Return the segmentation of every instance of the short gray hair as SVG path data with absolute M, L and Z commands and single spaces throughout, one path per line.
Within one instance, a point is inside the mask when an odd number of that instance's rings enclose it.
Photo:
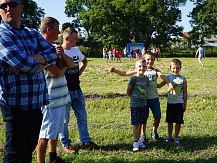
M 46 17 L 41 20 L 40 28 L 40 32 L 44 34 L 44 32 L 45 34 L 48 27 L 49 27 L 53 29 L 55 25 L 55 23 L 58 23 L 59 25 L 59 21 L 56 19 L 52 17 Z

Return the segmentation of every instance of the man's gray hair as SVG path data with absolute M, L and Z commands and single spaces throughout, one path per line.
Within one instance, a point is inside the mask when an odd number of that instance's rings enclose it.
M 59 24 L 58 20 L 52 17 L 46 17 L 41 20 L 40 28 L 40 32 L 44 34 L 44 32 L 45 34 L 47 29 L 49 26 L 52 30 L 55 26 L 55 23 L 58 23 Z

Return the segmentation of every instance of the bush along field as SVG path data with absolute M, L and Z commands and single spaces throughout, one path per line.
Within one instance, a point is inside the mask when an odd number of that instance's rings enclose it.
M 143 162 L 164 163 L 181 162 L 188 163 L 196 162 L 201 163 L 208 162 L 213 163 L 217 162 L 217 99 L 217 66 L 216 68 L 217 58 L 204 58 L 203 61 L 205 68 L 200 68 L 196 58 L 179 58 L 183 64 L 181 74 L 186 77 L 188 84 L 188 100 L 187 109 L 184 115 L 184 124 L 181 129 L 180 135 L 181 141 L 181 145 L 175 145 L 174 143 L 168 144 L 164 141 L 167 135 L 167 125 L 165 121 L 166 109 L 166 102 L 167 88 L 165 86 L 159 90 L 162 116 L 158 132 L 162 140 L 157 142 L 151 139 L 152 123 L 153 118 L 151 111 L 149 114 L 146 133 L 147 137 L 146 148 L 138 152 L 132 152 L 132 144 L 133 140 L 132 133 L 132 128 L 130 120 L 129 97 L 126 96 L 126 89 L 128 81 L 130 77 L 123 77 L 108 72 L 110 66 L 114 66 L 120 69 L 126 70 L 132 70 L 135 64 L 135 60 L 129 62 L 127 58 L 125 61 L 122 57 L 122 63 L 113 62 L 108 64 L 103 58 L 89 58 L 86 70 L 81 77 L 81 87 L 86 97 L 86 107 L 88 115 L 88 124 L 90 136 L 94 142 L 101 146 L 101 150 L 85 150 L 80 148 L 80 143 L 76 121 L 73 111 L 71 111 L 71 118 L 69 128 L 72 144 L 77 149 L 75 154 L 65 154 L 59 142 L 57 154 L 67 162 L 118 162 Z M 155 61 L 155 66 L 165 74 L 170 73 L 169 67 L 171 58 L 162 58 L 158 61 Z M 2 158 L 5 141 L 5 130 L 3 121 L 0 115 L 0 159 Z M 34 152 L 33 157 L 33 162 L 36 162 L 36 155 Z

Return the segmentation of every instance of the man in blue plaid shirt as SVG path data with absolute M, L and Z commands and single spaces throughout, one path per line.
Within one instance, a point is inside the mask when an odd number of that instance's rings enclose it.
M 41 107 L 48 104 L 48 95 L 46 83 L 43 71 L 40 71 L 52 63 L 56 62 L 58 57 L 56 53 L 55 47 L 47 43 L 38 31 L 28 28 L 22 26 L 21 21 L 21 16 L 23 9 L 23 5 L 21 0 L 0 0 L 0 14 L 2 18 L 0 26 L 0 105 L 4 122 L 6 126 L 6 141 L 4 153 L 3 163 L 14 162 L 21 162 L 30 163 L 32 160 L 32 154 L 37 144 L 42 118 Z

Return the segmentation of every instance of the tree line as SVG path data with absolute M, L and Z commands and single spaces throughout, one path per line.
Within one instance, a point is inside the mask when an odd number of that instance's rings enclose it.
M 133 41 L 138 42 L 144 42 L 146 50 L 149 46 L 154 46 L 163 48 L 170 47 L 174 38 L 183 36 L 183 27 L 176 24 L 177 22 L 181 21 L 181 12 L 179 7 L 186 4 L 187 0 L 120 0 L 65 0 L 65 14 L 73 20 L 70 22 L 66 22 L 63 26 L 73 25 L 76 29 L 85 31 L 86 38 L 82 43 L 93 52 L 98 49 L 102 49 L 102 47 L 113 47 L 122 48 L 126 46 L 126 43 Z M 189 39 L 194 40 L 199 40 L 203 41 L 203 37 L 207 37 L 217 34 L 217 30 L 216 26 L 217 22 L 217 0 L 191 0 L 195 5 L 192 11 L 189 11 L 189 16 L 191 19 L 192 31 L 189 32 Z M 24 0 L 25 5 L 23 18 L 24 24 L 30 27 L 38 28 L 41 18 L 45 15 L 44 10 L 31 0 Z

